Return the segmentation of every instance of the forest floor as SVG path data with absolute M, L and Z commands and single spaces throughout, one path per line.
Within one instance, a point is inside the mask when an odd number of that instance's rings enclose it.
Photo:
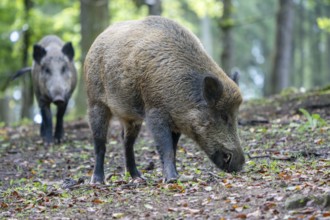
M 11 127 L 4 126 L 0 128 L 0 219 L 330 219 L 330 90 L 323 90 L 306 93 L 289 92 L 285 95 L 276 96 L 269 99 L 245 102 L 241 108 L 239 129 L 243 147 L 246 154 L 246 163 L 243 172 L 230 174 L 217 169 L 201 150 L 189 138 L 183 137 L 179 142 L 177 158 L 177 169 L 182 178 L 176 183 L 166 184 L 162 183 L 160 164 L 154 143 L 144 126 L 135 147 L 136 157 L 139 169 L 147 179 L 146 184 L 134 183 L 125 172 L 123 154 L 120 137 L 120 125 L 115 120 L 111 126 L 105 162 L 106 185 L 90 185 L 89 181 L 92 173 L 94 161 L 90 130 L 85 120 L 79 120 L 66 123 L 66 142 L 45 148 L 38 135 L 39 125 L 22 125 Z

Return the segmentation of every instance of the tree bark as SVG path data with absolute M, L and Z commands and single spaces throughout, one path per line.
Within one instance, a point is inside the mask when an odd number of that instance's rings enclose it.
M 80 0 L 80 12 L 81 34 L 82 38 L 81 39 L 81 63 L 83 64 L 87 53 L 91 45 L 95 39 L 109 24 L 109 0 Z M 76 104 L 76 116 L 82 116 L 86 114 L 86 105 L 87 107 L 86 99 L 86 95 L 83 78 L 81 73 L 79 78 L 78 85 L 78 92 L 75 98 Z
M 21 114 L 21 118 L 32 118 L 33 116 L 33 97 L 34 99 L 33 92 L 32 78 L 31 74 L 25 74 L 22 79 L 23 86 L 22 87 L 22 103 Z M 32 1 L 30 0 L 24 0 L 24 19 L 27 23 L 23 26 L 23 41 L 22 50 L 23 54 L 22 61 L 22 66 L 24 67 L 28 66 L 28 49 L 30 44 L 30 40 L 29 19 L 29 12 L 32 7 Z
M 270 93 L 272 94 L 279 93 L 283 89 L 289 86 L 289 81 L 291 69 L 292 53 L 292 41 L 293 19 L 293 9 L 292 11 L 293 1 L 291 0 L 279 0 L 279 10 L 277 14 L 276 41 L 275 39 L 275 54 L 271 76 Z
M 220 27 L 222 31 L 223 35 L 222 40 L 223 46 L 223 50 L 221 54 L 221 66 L 224 71 L 228 74 L 231 74 L 231 70 L 233 66 L 233 42 L 232 29 L 233 25 L 232 12 L 233 5 L 232 4 L 232 0 L 223 0 L 223 15 L 220 21 Z

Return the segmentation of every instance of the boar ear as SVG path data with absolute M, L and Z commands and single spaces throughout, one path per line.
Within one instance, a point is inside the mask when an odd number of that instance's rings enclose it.
M 37 44 L 35 44 L 33 48 L 33 58 L 39 65 L 41 61 L 41 60 L 46 54 L 47 53 L 45 49 L 41 46 Z
M 221 83 L 217 78 L 210 76 L 206 76 L 203 80 L 203 96 L 209 106 L 214 106 L 220 98 L 223 90 L 223 87 Z
M 74 50 L 71 42 L 69 42 L 65 44 L 62 49 L 63 54 L 64 54 L 68 57 L 71 62 L 74 56 Z
M 240 72 L 236 71 L 229 77 L 238 85 L 239 85 L 239 73 Z

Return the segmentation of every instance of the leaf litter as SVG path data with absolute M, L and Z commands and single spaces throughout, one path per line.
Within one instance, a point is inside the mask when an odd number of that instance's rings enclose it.
M 113 122 L 110 130 L 105 163 L 107 185 L 93 185 L 89 184 L 93 169 L 94 159 L 90 133 L 87 122 L 83 119 L 66 123 L 66 141 L 60 145 L 55 145 L 44 148 L 38 136 L 38 125 L 28 125 L 13 127 L 4 127 L 0 129 L 0 205 L 1 211 L 0 218 L 27 218 L 31 219 L 50 218 L 70 218 L 125 219 L 138 218 L 157 219 L 161 218 L 234 219 L 324 219 L 330 217 L 330 126 L 330 114 L 327 108 L 276 114 L 270 112 L 268 117 L 256 114 L 256 110 L 249 112 L 249 108 L 243 108 L 240 129 L 242 142 L 247 160 L 244 170 L 239 173 L 230 174 L 217 169 L 206 157 L 192 141 L 183 136 L 179 143 L 177 157 L 177 166 L 180 178 L 176 183 L 164 184 L 162 180 L 162 173 L 158 154 L 148 131 L 143 127 L 135 148 L 137 164 L 145 179 L 132 180 L 125 171 L 120 135 L 120 126 L 118 122 Z

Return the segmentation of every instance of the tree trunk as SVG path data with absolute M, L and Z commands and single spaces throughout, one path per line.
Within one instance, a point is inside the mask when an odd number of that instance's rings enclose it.
M 91 45 L 95 39 L 109 24 L 109 13 L 108 0 L 80 0 L 80 12 L 81 34 L 82 38 L 81 39 L 81 63 L 83 64 L 87 53 Z M 86 95 L 83 78 L 81 73 L 78 83 L 78 91 L 77 95 L 75 99 L 76 103 L 76 116 L 82 116 L 86 114 L 86 105 L 87 107 L 86 99 Z M 83 73 L 83 67 L 82 70 Z
M 23 84 L 22 95 L 22 103 L 21 114 L 21 118 L 32 118 L 33 116 L 33 91 L 32 78 L 31 74 L 25 74 L 22 80 Z M 22 66 L 24 67 L 28 66 L 28 50 L 30 42 L 30 38 L 29 21 L 29 12 L 32 6 L 32 1 L 30 0 L 24 0 L 24 10 L 25 10 L 24 14 L 24 19 L 27 23 L 24 25 L 23 30 L 23 40 L 22 51 L 23 55 L 22 60 Z
M 211 21 L 210 17 L 207 15 L 206 15 L 202 17 L 201 22 L 201 39 L 206 51 L 207 51 L 210 56 L 214 55 L 213 54 L 212 40 Z
M 233 5 L 232 7 L 232 0 L 223 0 L 223 16 L 220 21 L 220 27 L 222 31 L 223 35 L 222 39 L 223 49 L 221 56 L 221 66 L 224 71 L 228 74 L 231 74 L 231 70 L 233 66 L 233 42 L 232 29 L 233 25 L 232 12 Z
M 145 0 L 145 2 L 148 6 L 148 14 L 151 15 L 161 15 L 162 11 L 162 7 L 161 0 Z
M 330 69 L 330 34 L 327 34 L 326 37 L 326 47 L 327 55 L 325 57 L 326 61 L 325 64 L 326 62 L 325 72 L 326 76 L 324 80 L 325 80 L 325 82 L 329 83 L 330 81 L 330 73 L 329 75 Z M 327 5 L 326 7 L 327 17 L 329 17 L 330 19 L 330 5 Z
M 298 52 L 300 56 L 299 60 L 300 60 L 299 64 L 297 77 L 295 77 L 296 85 L 300 86 L 299 87 L 303 86 L 303 81 L 305 73 L 305 62 L 304 64 L 305 56 L 305 48 L 304 50 L 305 44 L 304 45 L 305 39 L 305 30 L 304 26 L 305 20 L 305 12 L 304 3 L 302 0 L 299 5 L 299 18 L 300 22 L 299 23 L 299 37 L 297 37 L 297 39 L 299 43 L 299 47 L 297 48 L 299 52 Z
M 4 122 L 8 125 L 10 122 L 10 111 L 9 104 L 10 100 L 8 96 L 7 95 L 3 95 L 3 97 L 0 97 L 0 107 L 1 105 L 0 112 L 0 122 Z
M 277 14 L 277 24 L 275 48 L 275 56 L 271 76 L 270 93 L 272 94 L 279 93 L 283 89 L 289 86 L 289 78 L 291 70 L 292 50 L 292 41 L 293 19 L 293 9 L 292 11 L 293 1 L 291 0 L 279 0 L 279 10 Z
M 316 24 L 317 17 L 322 16 L 321 12 L 321 8 L 323 5 L 316 4 L 314 10 L 313 11 L 311 22 L 312 20 L 312 27 L 314 27 L 311 36 L 311 42 L 312 40 L 310 51 L 311 51 L 312 59 L 312 73 L 313 87 L 323 85 L 322 66 L 322 54 L 321 47 L 320 47 L 322 43 L 322 32 L 317 28 L 317 22 Z

